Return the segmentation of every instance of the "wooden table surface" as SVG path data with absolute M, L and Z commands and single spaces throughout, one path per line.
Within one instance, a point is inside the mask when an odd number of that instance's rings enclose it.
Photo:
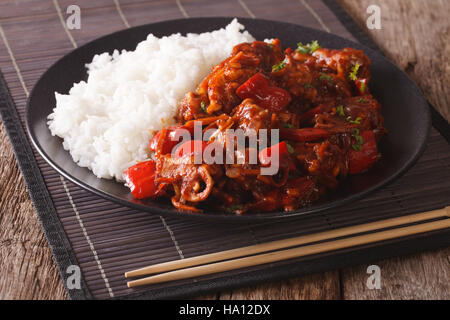
M 445 118 L 450 122 L 450 25 L 447 15 L 450 10 L 450 1 L 444 0 L 338 0 L 361 27 L 368 32 L 389 58 L 408 73 L 418 84 L 428 99 Z M 211 299 L 450 299 L 450 248 L 404 257 L 394 258 L 376 262 L 381 270 L 381 290 L 369 289 L 365 285 L 369 275 L 366 273 L 367 265 L 363 265 L 271 283 L 225 292 L 221 292 L 198 298 Z M 0 299 L 67 299 L 59 274 L 28 194 L 3 125 L 0 125 Z M 369 15 L 366 10 L 370 4 L 377 4 L 381 9 L 381 30 L 367 30 L 366 21 Z

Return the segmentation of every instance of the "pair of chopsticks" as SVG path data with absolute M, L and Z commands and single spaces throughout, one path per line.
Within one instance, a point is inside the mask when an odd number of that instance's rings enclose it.
M 128 287 L 133 287 L 150 284 L 179 280 L 248 267 L 305 256 L 377 242 L 446 228 L 450 228 L 450 206 L 441 209 L 395 218 L 313 234 L 275 241 L 228 250 L 154 265 L 124 273 L 126 278 L 155 274 L 155 275 L 127 282 Z M 429 222 L 356 236 L 308 245 L 305 244 L 328 240 L 387 228 L 410 224 L 437 218 L 447 218 Z M 301 245 L 301 247 L 284 249 Z

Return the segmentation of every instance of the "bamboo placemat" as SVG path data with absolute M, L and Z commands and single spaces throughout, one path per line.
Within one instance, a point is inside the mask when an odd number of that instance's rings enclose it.
M 171 19 L 204 16 L 230 16 L 260 18 L 285 21 L 324 30 L 370 46 L 374 46 L 335 3 L 328 1 L 306 0 L 256 0 L 214 1 L 202 0 L 156 1 L 106 0 L 97 1 L 47 0 L 29 1 L 0 2 L 0 67 L 4 77 L 0 84 L 0 111 L 32 198 L 65 284 L 69 265 L 80 265 L 83 277 L 82 288 L 68 290 L 70 297 L 75 299 L 98 298 L 163 298 L 184 296 L 297 275 L 308 272 L 316 272 L 415 251 L 450 245 L 450 239 L 448 230 L 327 253 L 186 280 L 132 289 L 127 288 L 123 272 L 149 265 L 284 238 L 306 234 L 439 208 L 449 205 L 450 183 L 450 147 L 447 141 L 450 130 L 448 123 L 433 110 L 433 124 L 439 131 L 433 128 L 424 154 L 415 166 L 398 180 L 368 197 L 339 209 L 288 221 L 249 223 L 228 225 L 158 216 L 130 209 L 105 200 L 74 185 L 60 176 L 31 148 L 24 133 L 24 111 L 29 91 L 42 73 L 59 58 L 74 48 L 98 37 L 127 27 Z M 65 28 L 66 8 L 74 3 L 81 7 L 81 30 L 69 30 Z

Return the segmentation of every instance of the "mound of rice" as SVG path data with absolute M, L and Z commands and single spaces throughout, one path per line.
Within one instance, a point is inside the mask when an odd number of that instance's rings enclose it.
M 116 51 L 111 55 L 104 53 L 94 56 L 93 61 L 87 65 L 88 79 L 75 84 L 67 95 L 55 93 L 56 99 L 56 106 L 48 118 L 48 124 L 52 134 L 64 138 L 63 147 L 70 152 L 74 161 L 80 166 L 89 168 L 99 178 L 113 178 L 123 182 L 123 171 L 130 166 L 149 157 L 148 145 L 154 131 L 159 130 L 174 121 L 177 103 L 187 92 L 193 91 L 200 81 L 210 72 L 211 68 L 229 56 L 234 45 L 255 40 L 235 18 L 226 28 L 211 32 L 184 36 L 177 34 L 162 38 L 158 38 L 150 34 L 145 41 L 140 42 L 134 51 Z

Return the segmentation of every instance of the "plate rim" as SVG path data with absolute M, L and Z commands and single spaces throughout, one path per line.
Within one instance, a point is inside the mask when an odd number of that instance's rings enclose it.
M 173 23 L 200 20 L 221 20 L 228 23 L 235 18 L 245 26 L 245 21 L 258 21 L 293 26 L 309 31 L 318 32 L 330 37 L 339 39 L 353 44 L 377 55 L 394 68 L 403 74 L 408 82 L 414 86 L 419 93 L 424 105 L 428 105 L 422 91 L 406 72 L 399 68 L 380 52 L 364 45 L 328 32 L 292 23 L 266 19 L 238 17 L 197 17 L 166 20 L 136 26 L 116 31 L 96 38 L 78 47 L 71 50 L 54 62 L 39 78 L 34 85 L 27 99 L 25 110 L 25 117 L 26 131 L 33 145 L 46 162 L 62 176 L 82 188 L 103 198 L 130 208 L 158 215 L 206 220 L 220 220 L 224 222 L 242 222 L 290 219 L 322 212 L 329 209 L 339 207 L 362 198 L 399 178 L 413 166 L 424 152 L 431 129 L 431 115 L 428 107 L 424 109 L 426 132 L 423 136 L 420 146 L 412 157 L 407 161 L 392 175 L 367 189 L 344 198 L 316 205 L 312 207 L 307 206 L 288 212 L 281 211 L 252 213 L 240 215 L 227 213 L 195 213 L 176 209 L 166 210 L 124 200 L 91 186 L 68 173 L 52 160 L 43 149 L 33 131 L 29 112 L 31 101 L 40 81 L 67 56 L 77 51 L 90 46 L 100 40 L 133 30 L 141 28 L 148 28 L 158 24 Z

